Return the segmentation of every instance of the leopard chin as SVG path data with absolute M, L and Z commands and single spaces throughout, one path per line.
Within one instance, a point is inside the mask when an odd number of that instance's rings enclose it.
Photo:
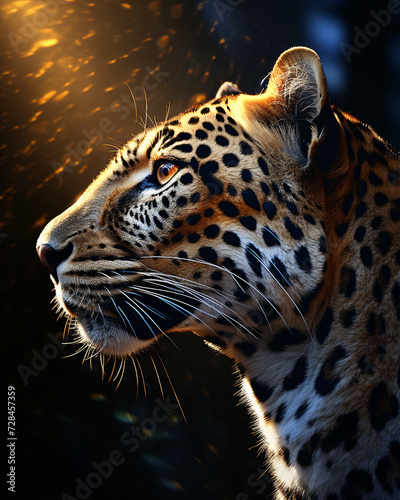
M 140 339 L 133 337 L 126 328 L 117 321 L 111 318 L 106 318 L 92 317 L 86 314 L 82 317 L 76 317 L 76 328 L 77 340 L 88 347 L 89 351 L 93 351 L 97 353 L 102 353 L 110 356 L 119 358 L 128 356 L 137 352 L 142 351 L 149 347 L 159 338 L 160 334 L 148 340 Z
M 72 342 L 85 347 L 89 353 L 104 354 L 114 357 L 124 357 L 143 349 L 152 344 L 156 338 L 147 340 L 135 338 L 122 323 L 113 318 L 100 313 L 90 312 L 83 308 L 77 306 L 68 300 L 64 300 L 62 291 L 60 286 L 56 286 L 56 300 L 58 304 L 58 312 L 62 312 L 67 319 L 67 321 L 70 326 L 68 335 L 72 332 Z

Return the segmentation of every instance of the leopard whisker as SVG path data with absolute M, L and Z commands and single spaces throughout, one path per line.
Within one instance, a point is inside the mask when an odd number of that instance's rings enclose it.
M 161 272 L 155 272 L 151 270 L 147 272 L 139 271 L 133 271 L 131 272 L 136 273 L 142 276 L 148 276 L 152 277 L 157 276 L 157 277 L 161 276 L 170 278 L 176 282 L 176 280 L 185 282 L 189 285 L 192 285 L 197 288 L 202 288 L 208 290 L 214 294 L 218 295 L 227 299 L 232 300 L 236 303 L 239 303 L 235 297 L 235 296 L 229 293 L 221 291 L 222 290 L 217 290 L 209 285 L 199 282 L 194 281 L 180 276 L 175 276 L 167 273 Z
M 136 379 L 136 399 L 138 398 L 139 384 L 138 372 L 135 361 L 134 356 L 135 355 L 131 354 L 129 356 L 131 359 L 134 367 Z
M 146 400 L 147 398 L 147 391 L 144 376 L 142 368 L 138 359 L 136 358 L 141 376 L 143 384 L 144 394 Z
M 171 291 L 171 293 L 178 295 L 187 296 L 188 293 L 193 297 L 204 302 L 215 311 L 230 322 L 241 334 L 241 330 L 234 324 L 236 323 L 249 333 L 254 338 L 255 334 L 245 327 L 244 324 L 247 324 L 251 329 L 251 325 L 245 320 L 242 317 L 238 316 L 241 321 L 237 320 L 226 313 L 222 310 L 225 308 L 233 312 L 232 308 L 228 308 L 225 304 L 197 291 L 184 287 L 179 284 L 173 282 L 169 282 L 174 286 L 178 286 L 182 291 L 182 293 L 169 288 L 169 286 L 167 289 Z M 145 281 L 159 283 L 160 281 L 154 278 Z M 221 309 L 219 309 L 213 305 L 210 304 L 210 301 L 221 306 Z M 201 311 L 205 314 L 207 314 L 214 318 L 216 317 L 205 311 Z M 161 279 L 161 284 L 166 288 L 164 282 Z
M 176 344 L 159 326 L 156 322 L 150 315 L 150 314 L 141 307 L 136 301 L 134 302 L 128 295 L 134 294 L 140 296 L 142 295 L 132 292 L 124 292 L 120 290 L 120 294 L 121 293 L 138 308 L 153 322 L 156 327 L 163 335 L 165 337 L 179 350 L 178 346 Z M 155 314 L 163 319 L 167 319 L 166 315 L 163 315 L 156 310 L 152 307 L 146 304 L 145 303 L 145 307 Z M 140 313 L 136 310 L 134 311 L 140 315 L 140 316 L 147 325 L 154 337 L 158 338 L 157 337 L 151 328 Z
M 273 261 L 269 262 L 271 263 L 277 272 L 286 283 L 289 287 L 293 287 L 292 286 L 288 280 L 286 278 L 282 272 L 281 272 Z M 268 268 L 268 270 L 272 276 L 273 275 L 271 271 Z M 281 287 L 282 285 L 278 282 Z
M 170 296 L 161 294 L 164 290 L 160 290 L 159 288 L 141 287 L 135 285 L 135 289 L 140 289 L 142 293 L 145 293 L 149 295 L 153 295 L 154 294 L 149 292 L 157 292 L 159 298 L 168 299 L 171 303 L 172 299 Z M 187 306 L 191 305 L 186 302 L 178 299 L 173 299 L 175 303 L 174 304 L 175 309 L 185 310 L 185 312 L 189 312 L 181 306 L 180 307 L 177 303 Z M 175 290 L 172 290 L 165 286 L 164 285 L 164 289 L 168 290 L 171 294 L 178 295 L 185 297 L 187 297 L 187 294 L 182 293 Z M 214 320 L 217 317 L 210 313 L 204 312 L 206 315 L 211 316 Z M 201 312 L 199 308 L 195 307 L 195 309 Z M 128 287 L 131 289 L 133 287 Z M 198 319 L 200 318 L 195 317 Z
M 101 369 L 102 369 L 102 380 L 104 379 L 105 373 L 105 365 L 106 361 L 105 358 L 104 353 L 101 352 L 99 357 Z
M 168 119 L 171 107 L 171 104 L 169 100 L 167 105 L 165 119 L 164 121 L 167 121 Z
M 62 334 L 63 341 L 66 337 L 67 339 L 69 334 L 69 329 L 71 321 L 71 318 L 69 317 L 67 317 L 64 327 L 63 332 L 63 336 Z
M 89 345 L 87 349 L 83 358 L 82 362 L 85 362 L 89 360 L 90 366 L 92 369 L 92 362 L 91 364 L 92 359 L 99 356 L 100 352 L 93 346 Z
M 273 274 L 267 267 L 265 264 L 259 257 L 251 248 L 250 251 L 252 254 L 258 261 L 261 265 L 270 275 L 275 281 L 286 295 L 292 303 L 302 319 L 304 323 L 311 338 L 312 340 L 312 337 L 311 332 L 304 316 L 296 303 L 290 295 L 285 289 L 279 282 Z
M 120 365 L 118 370 L 114 378 L 113 377 L 113 382 L 115 382 L 121 371 L 121 377 L 120 375 L 119 381 L 115 389 L 115 391 L 116 391 L 121 383 L 125 370 L 126 363 L 126 359 L 125 358 L 121 358 L 120 361 Z
M 158 352 L 156 351 L 155 351 L 160 360 L 161 363 L 163 367 L 169 382 L 172 389 L 177 402 L 184 420 L 187 425 L 187 420 L 182 407 L 180 401 L 176 392 L 173 384 L 166 368 L 164 363 L 161 358 Z
M 157 324 L 145 310 L 135 301 L 124 292 L 121 290 L 120 289 L 120 293 L 126 297 L 133 305 L 139 309 L 153 322 L 157 329 L 161 331 L 161 330 Z M 144 320 L 147 325 L 152 332 L 154 337 L 155 336 L 156 336 L 150 327 L 144 319 L 142 316 L 143 321 Z M 158 314 L 158 312 L 155 313 Z
M 153 358 L 149 351 L 149 355 L 153 365 L 158 381 L 162 396 L 163 400 L 165 400 L 164 393 L 160 377 L 155 363 Z
M 202 294 L 201 292 L 189 289 L 174 281 L 164 280 L 164 276 L 162 274 L 158 279 L 154 278 L 145 281 L 160 283 L 161 278 L 161 283 L 165 288 L 164 282 L 166 281 L 176 287 L 177 286 L 186 293 L 179 293 L 174 290 L 169 289 L 172 293 L 181 295 L 186 296 L 188 293 L 198 300 L 204 301 L 214 310 L 220 314 L 224 317 L 242 334 L 241 330 L 233 323 L 237 323 L 241 326 L 252 336 L 254 336 L 253 332 L 247 329 L 244 325 L 246 322 L 250 328 L 251 327 L 247 321 L 240 317 L 242 321 L 238 321 L 226 314 L 223 309 L 228 307 L 219 301 L 207 295 Z M 221 306 L 221 309 L 217 309 L 215 306 L 210 304 L 210 301 Z M 227 309 L 233 312 L 231 308 Z M 204 310 L 203 313 L 208 314 Z M 210 315 L 214 318 L 216 316 Z
M 215 334 L 214 330 L 196 315 L 192 313 L 183 307 L 175 303 L 178 302 L 187 305 L 189 305 L 182 301 L 176 299 L 172 300 L 169 296 L 160 294 L 161 293 L 155 293 L 156 289 L 150 290 L 144 287 L 142 293 L 159 298 L 163 299 L 165 303 L 169 304 L 173 308 L 178 311 L 182 311 L 188 314 L 191 314 L 195 318 L 214 334 Z
M 136 333 L 131 323 L 127 317 L 125 313 L 121 307 L 119 305 L 118 307 L 119 309 L 126 319 L 129 325 L 131 330 L 134 334 L 137 337 Z
M 116 388 L 114 389 L 117 390 L 123 379 L 125 373 L 126 363 L 126 357 L 124 357 L 123 360 L 123 371 L 122 369 L 120 380 Z
M 112 378 L 116 364 L 117 359 L 118 358 L 114 357 L 114 361 L 111 373 L 108 380 L 108 383 L 111 383 L 109 382 L 113 379 Z
M 138 115 L 138 111 L 137 106 L 136 99 L 128 83 L 126 82 L 125 82 L 131 95 L 135 110 L 135 120 L 137 123 Z
M 194 262 L 198 264 L 208 265 L 208 266 L 216 268 L 228 273 L 233 279 L 234 275 L 235 277 L 246 282 L 249 287 L 256 291 L 256 293 L 260 294 L 263 298 L 267 302 L 280 318 L 288 330 L 291 331 L 290 327 L 284 319 L 280 312 L 270 299 L 253 285 L 239 276 L 234 273 L 230 270 L 225 267 L 199 260 L 186 258 L 179 258 L 179 260 L 185 261 Z M 176 257 L 166 256 L 145 256 L 140 259 L 150 258 L 155 259 L 176 259 Z
M 103 320 L 103 325 L 105 322 L 105 320 L 104 315 L 100 304 L 98 301 L 97 305 L 101 316 Z
M 129 320 L 126 316 L 125 314 L 118 305 L 116 305 L 111 293 L 108 288 L 104 286 L 109 295 L 110 299 L 112 302 L 120 318 L 121 318 L 124 325 L 127 330 L 128 330 L 128 328 L 123 317 L 122 317 L 121 313 L 124 315 L 127 320 L 131 330 L 135 337 L 137 338 L 136 332 L 135 331 Z
M 132 308 L 135 312 L 135 313 L 139 315 L 139 316 L 143 321 L 146 325 L 154 337 L 157 338 L 157 336 L 147 321 L 140 312 L 138 304 L 133 303 L 131 299 L 129 302 L 125 301 L 125 305 L 126 304 Z
M 104 276 L 109 279 L 112 279 L 112 276 L 110 276 L 102 271 L 97 271 L 97 273 Z
M 83 351 L 85 351 L 87 348 L 88 347 L 87 344 L 82 344 L 80 348 L 78 350 L 71 354 L 63 356 L 63 360 L 65 358 L 69 358 L 77 355 Z M 73 343 L 75 342 L 71 342 L 71 344 Z M 76 343 L 78 343 L 77 341 Z M 80 341 L 79 343 L 81 343 Z

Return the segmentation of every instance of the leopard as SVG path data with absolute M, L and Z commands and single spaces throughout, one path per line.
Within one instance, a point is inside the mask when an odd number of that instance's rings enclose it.
M 294 47 L 282 53 L 257 94 L 243 93 L 235 83 L 225 82 L 214 97 L 131 137 L 72 206 L 47 224 L 37 240 L 37 253 L 51 276 L 60 310 L 74 323 L 76 340 L 94 351 L 120 360 L 155 347 L 161 338 L 177 333 L 196 333 L 214 350 L 231 358 L 240 383 L 240 397 L 254 419 L 255 432 L 265 459 L 264 466 L 274 480 L 274 499 L 377 500 L 400 498 L 400 154 L 368 125 L 331 103 L 322 63 L 316 52 L 306 47 Z

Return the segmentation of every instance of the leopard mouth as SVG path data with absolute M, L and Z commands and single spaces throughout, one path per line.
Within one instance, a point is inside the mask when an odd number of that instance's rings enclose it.
M 90 309 L 84 309 L 69 300 L 63 300 L 63 306 L 67 313 L 75 319 L 80 340 L 95 350 L 112 355 L 122 356 L 130 354 L 149 345 L 167 332 L 180 330 L 182 324 L 200 305 L 199 301 L 186 296 L 184 301 L 174 299 L 173 294 L 168 298 L 147 294 L 136 294 L 132 297 L 125 293 L 119 293 L 93 305 Z
M 96 316 L 83 311 L 82 315 L 76 316 L 76 322 L 75 326 L 78 336 L 79 341 L 84 344 L 92 350 L 113 356 L 122 357 L 129 355 L 143 349 L 157 339 L 158 335 L 149 340 L 139 339 L 131 335 L 124 326 L 114 318 L 103 316 Z

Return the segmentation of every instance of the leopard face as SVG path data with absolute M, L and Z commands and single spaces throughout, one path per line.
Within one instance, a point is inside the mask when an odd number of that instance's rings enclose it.
M 234 340 L 245 341 L 247 336 L 260 336 L 268 324 L 286 325 L 290 322 L 304 332 L 309 328 L 297 304 L 320 281 L 325 261 L 322 197 L 312 180 L 312 168 L 308 168 L 308 144 L 297 144 L 296 129 L 307 117 L 284 126 L 292 126 L 292 144 L 284 139 L 276 113 L 285 116 L 287 109 L 274 110 L 273 93 L 267 99 L 265 123 L 259 125 L 257 97 L 238 95 L 222 96 L 144 132 L 128 142 L 76 203 L 47 226 L 38 241 L 44 261 L 53 262 L 52 276 L 60 306 L 76 320 L 81 339 L 95 348 L 110 354 L 125 355 L 153 342 L 161 335 L 177 331 L 190 330 L 219 344 L 232 344 Z M 248 133 L 253 126 L 261 137 L 254 138 Z

